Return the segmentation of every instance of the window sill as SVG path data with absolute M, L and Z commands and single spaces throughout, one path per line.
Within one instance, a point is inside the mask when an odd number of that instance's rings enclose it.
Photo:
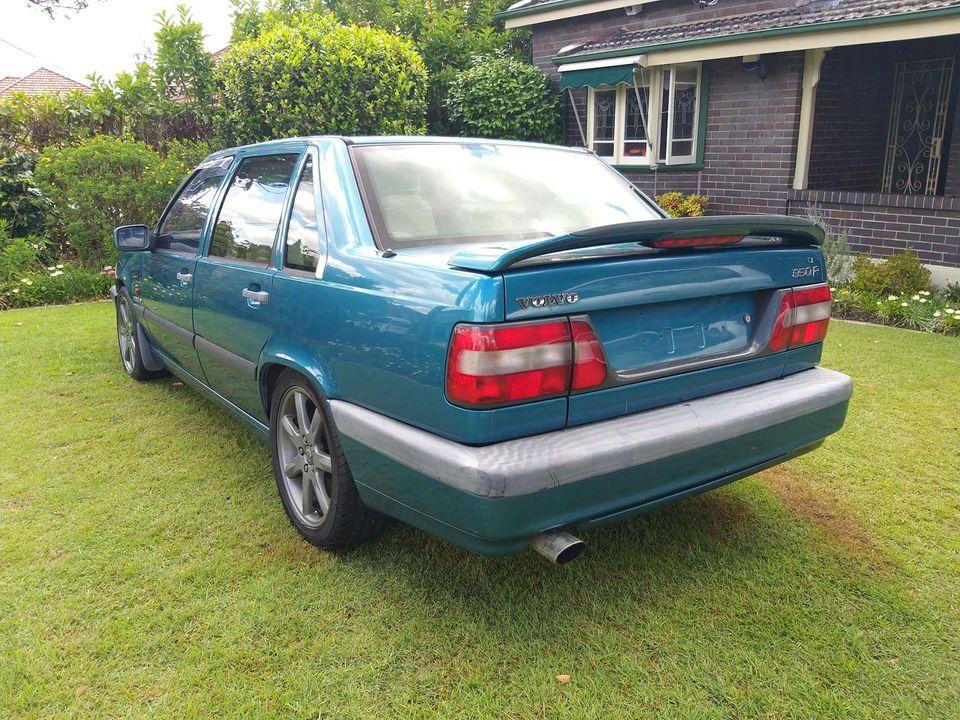
M 665 164 L 659 165 L 656 170 L 644 165 L 628 165 L 616 164 L 610 165 L 616 170 L 622 173 L 634 173 L 643 174 L 666 173 L 696 171 L 704 168 L 704 163 L 687 163 L 685 164 L 667 165 Z

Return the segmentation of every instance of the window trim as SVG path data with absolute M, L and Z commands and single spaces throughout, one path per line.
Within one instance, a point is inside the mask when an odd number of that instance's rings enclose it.
M 644 85 L 648 88 L 647 147 L 647 156 L 636 160 L 623 155 L 624 136 L 626 121 L 626 92 L 633 92 L 633 85 L 622 83 L 616 86 L 617 91 L 615 113 L 614 156 L 600 158 L 618 169 L 633 172 L 671 171 L 697 169 L 703 166 L 706 126 L 708 91 L 708 74 L 702 62 L 694 62 L 651 68 L 647 68 L 648 76 Z M 673 157 L 673 122 L 668 120 L 666 128 L 662 128 L 662 97 L 665 83 L 669 83 L 669 107 L 668 117 L 672 119 L 676 71 L 685 68 L 696 68 L 698 94 L 694 109 L 693 152 L 689 155 Z M 589 150 L 594 150 L 594 100 L 596 90 L 611 90 L 610 86 L 587 89 L 587 102 L 586 135 Z M 663 130 L 667 133 L 667 157 L 659 158 L 659 147 L 650 141 L 650 136 L 655 135 L 658 144 Z

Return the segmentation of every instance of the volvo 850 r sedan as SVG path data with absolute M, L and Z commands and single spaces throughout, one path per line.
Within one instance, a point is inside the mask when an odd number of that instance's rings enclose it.
M 282 506 L 301 535 L 319 548 L 341 548 L 368 540 L 391 516 L 484 554 L 515 554 L 529 545 L 559 564 L 575 558 L 584 545 L 573 533 L 723 485 L 814 449 L 843 424 L 852 387 L 849 377 L 818 366 L 832 306 L 816 223 L 777 215 L 673 219 L 601 159 L 581 149 L 511 142 L 446 138 L 318 137 L 275 141 L 211 154 L 183 183 L 155 226 L 124 226 L 114 233 L 120 255 L 114 292 L 121 359 L 126 372 L 140 381 L 168 371 L 222 404 L 268 442 Z

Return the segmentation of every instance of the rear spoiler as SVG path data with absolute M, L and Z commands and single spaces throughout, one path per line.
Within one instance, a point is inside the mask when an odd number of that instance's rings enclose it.
M 810 219 L 775 215 L 719 216 L 649 220 L 596 227 L 533 242 L 516 247 L 482 246 L 459 252 L 450 259 L 449 266 L 485 272 L 499 272 L 525 260 L 554 253 L 585 248 L 633 242 L 655 248 L 658 243 L 693 241 L 704 239 L 703 245 L 713 244 L 711 240 L 726 240 L 722 244 L 733 244 L 746 237 L 772 237 L 780 239 L 782 244 L 805 246 L 818 246 L 824 241 L 824 230 Z

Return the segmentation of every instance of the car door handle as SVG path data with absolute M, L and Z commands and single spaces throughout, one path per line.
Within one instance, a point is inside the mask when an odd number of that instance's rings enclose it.
M 179 272 L 175 275 L 177 280 L 185 285 L 191 284 L 193 279 L 193 275 L 189 273 Z
M 265 291 L 259 291 L 248 288 L 244 288 L 242 292 L 243 297 L 257 303 L 264 304 L 268 303 L 269 293 Z

